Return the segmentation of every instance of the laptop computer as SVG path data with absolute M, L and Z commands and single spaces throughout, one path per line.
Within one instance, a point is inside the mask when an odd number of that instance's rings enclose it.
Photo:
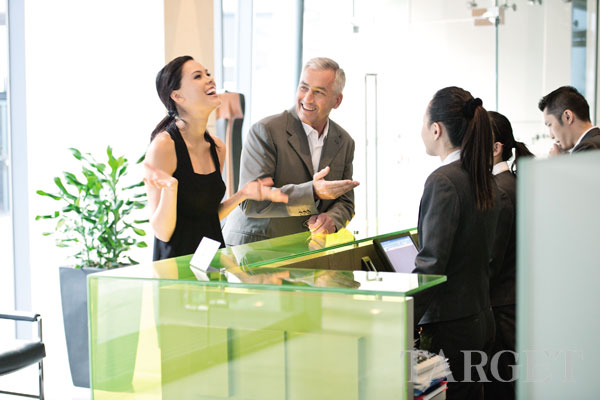
M 415 267 L 415 259 L 418 251 L 409 233 L 405 232 L 397 235 L 394 235 L 383 238 L 378 238 L 373 240 L 374 246 L 383 264 L 383 269 L 390 272 L 411 273 Z

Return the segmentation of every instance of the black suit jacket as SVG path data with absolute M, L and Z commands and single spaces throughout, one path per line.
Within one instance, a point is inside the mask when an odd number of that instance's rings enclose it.
M 500 205 L 493 256 L 491 266 L 490 296 L 492 306 L 515 305 L 515 297 L 516 275 L 516 177 L 511 171 L 504 171 L 494 177 L 501 194 L 499 201 Z
M 490 263 L 494 242 L 498 212 L 497 204 L 490 210 L 483 212 L 477 210 L 475 198 L 468 173 L 462 168 L 460 160 L 436 169 L 427 179 L 420 205 L 418 224 L 418 230 L 420 249 L 416 259 L 415 273 L 447 275 L 447 282 L 415 296 L 415 322 L 422 324 L 453 320 L 474 315 L 490 307 L 489 283 L 490 275 Z M 494 195 L 498 199 L 498 190 L 494 182 Z
M 577 152 L 591 150 L 596 150 L 600 149 L 600 129 L 596 128 L 593 128 L 586 134 L 578 145 L 574 147 L 572 152 Z

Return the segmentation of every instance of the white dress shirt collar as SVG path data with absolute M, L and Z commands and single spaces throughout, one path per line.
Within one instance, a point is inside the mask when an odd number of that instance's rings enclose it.
M 308 136 L 312 133 L 316 133 L 317 138 L 321 139 L 323 139 L 327 136 L 329 127 L 329 120 L 327 120 L 326 124 L 323 131 L 323 135 L 319 138 L 318 135 L 318 131 L 309 125 L 301 121 L 302 125 L 307 136 Z
M 313 169 L 313 173 L 319 172 L 318 171 L 322 150 L 328 133 L 329 127 L 329 120 L 327 120 L 326 124 L 323 130 L 323 134 L 319 137 L 318 131 L 309 125 L 302 122 L 302 125 L 307 136 L 309 146 L 311 154 L 311 158 Z
M 444 160 L 442 163 L 442 166 L 447 165 L 458 160 L 460 160 L 460 149 L 457 150 L 449 154 L 448 155 Z
M 578 146 L 586 134 L 593 129 L 597 128 L 597 126 L 593 126 L 587 130 L 580 136 L 578 140 L 575 144 L 569 151 L 570 152 L 572 152 L 574 148 Z
M 493 166 L 492 174 L 495 175 L 497 175 L 503 172 L 507 171 L 511 170 L 510 169 L 507 162 L 505 161 L 501 161 Z

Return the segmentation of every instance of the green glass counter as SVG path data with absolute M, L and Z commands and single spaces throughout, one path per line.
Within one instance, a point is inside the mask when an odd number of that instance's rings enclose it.
M 356 241 L 348 232 L 341 232 L 316 239 L 305 233 L 218 250 L 208 273 L 190 266 L 191 255 L 92 274 L 88 278 L 91 388 L 94 399 L 391 399 L 412 398 L 412 386 L 409 381 L 410 357 L 413 341 L 412 295 L 445 281 L 446 277 L 361 270 L 360 258 L 366 253 L 374 257 L 371 238 Z

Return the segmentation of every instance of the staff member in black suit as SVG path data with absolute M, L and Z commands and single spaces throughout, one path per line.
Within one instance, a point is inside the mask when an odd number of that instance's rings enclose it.
M 493 140 L 489 117 L 482 105 L 482 101 L 461 88 L 449 87 L 437 92 L 429 104 L 423 120 L 422 137 L 428 154 L 440 157 L 443 165 L 432 173 L 426 181 L 420 205 L 418 228 L 420 249 L 416 259 L 415 273 L 447 275 L 447 283 L 424 292 L 423 296 L 415 297 L 415 320 L 421 327 L 420 348 L 439 354 L 440 349 L 449 360 L 452 377 L 449 381 L 447 399 L 483 399 L 483 385 L 479 380 L 476 367 L 464 372 L 465 361 L 468 357 L 471 364 L 482 363 L 479 351 L 489 352 L 494 338 L 494 320 L 490 305 L 489 274 L 498 213 L 495 197 L 498 193 L 491 173 L 493 160 Z
M 590 122 L 589 111 L 589 106 L 586 100 L 575 88 L 568 86 L 564 86 L 557 89 L 545 96 L 539 101 L 538 108 L 543 112 L 545 125 L 549 128 L 549 132 L 551 136 L 556 142 L 550 150 L 550 155 L 556 155 L 567 151 L 572 153 L 575 152 L 600 149 L 600 130 Z
M 515 168 L 519 159 L 526 156 L 533 156 L 524 143 L 515 141 L 511 124 L 505 116 L 496 112 L 489 111 L 494 137 L 494 165 L 492 173 L 500 191 L 507 195 L 500 198 L 500 211 L 498 219 L 496 238 L 491 266 L 490 295 L 492 308 L 495 321 L 496 331 L 492 355 L 498 357 L 497 362 L 493 364 L 489 375 L 490 383 L 485 384 L 485 400 L 493 399 L 506 400 L 515 399 L 514 382 L 516 375 L 516 361 L 514 354 L 506 351 L 514 352 L 516 331 L 515 327 L 516 249 L 516 181 Z M 513 155 L 514 148 L 515 158 L 511 169 L 507 162 Z

